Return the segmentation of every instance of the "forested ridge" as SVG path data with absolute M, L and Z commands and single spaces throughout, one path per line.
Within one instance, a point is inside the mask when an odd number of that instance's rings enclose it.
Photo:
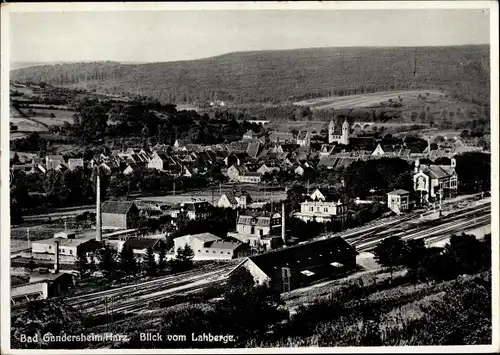
M 489 47 L 485 45 L 473 46 L 441 47 L 408 47 L 386 48 L 381 47 L 347 48 L 322 48 L 231 53 L 206 59 L 133 65 L 114 62 L 76 63 L 38 66 L 11 71 L 11 80 L 45 82 L 55 85 L 84 86 L 88 88 L 117 94 L 128 92 L 155 97 L 164 102 L 178 103 L 211 100 L 227 100 L 239 103 L 250 102 L 279 102 L 331 95 L 344 95 L 377 91 L 435 87 L 439 88 L 446 87 L 448 91 L 460 90 L 461 96 L 474 95 L 476 100 L 483 100 L 489 97 Z

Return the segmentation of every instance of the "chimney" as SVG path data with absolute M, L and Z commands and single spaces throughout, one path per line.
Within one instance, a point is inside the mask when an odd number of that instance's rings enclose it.
M 100 188 L 100 180 L 99 173 L 97 170 L 96 191 L 96 241 L 102 242 L 101 229 L 102 225 L 101 220 L 101 200 L 100 193 L 101 195 Z
M 54 269 L 54 273 L 58 273 L 59 271 L 59 241 L 56 240 L 55 243 L 55 252 Z
M 282 203 L 282 223 L 281 230 L 282 228 L 281 234 L 283 242 L 283 246 L 284 245 L 286 244 L 285 227 L 285 205 L 286 204 Z

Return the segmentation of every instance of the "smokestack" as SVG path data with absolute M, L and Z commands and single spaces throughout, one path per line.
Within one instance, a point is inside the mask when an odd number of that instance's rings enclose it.
M 281 234 L 283 242 L 283 246 L 284 245 L 286 244 L 285 227 L 285 205 L 286 204 L 282 203 L 282 223 L 281 230 L 282 228 Z
M 55 254 L 54 269 L 54 273 L 58 273 L 59 269 L 59 241 L 56 240 L 55 243 Z
M 100 242 L 102 241 L 101 229 L 102 225 L 101 220 L 101 199 L 100 194 L 101 196 L 100 185 L 100 181 L 99 172 L 97 172 L 96 189 L 96 240 Z

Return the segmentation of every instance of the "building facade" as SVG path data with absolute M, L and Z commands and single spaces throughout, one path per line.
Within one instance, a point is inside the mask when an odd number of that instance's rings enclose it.
M 398 189 L 387 193 L 387 204 L 389 209 L 397 214 L 400 214 L 409 210 L 410 206 L 410 192 L 402 189 Z
M 335 133 L 335 123 L 333 119 L 332 119 L 329 124 L 328 129 L 328 141 L 330 144 L 335 143 L 339 144 L 348 145 L 349 143 L 349 125 L 347 121 L 348 120 L 345 120 L 342 126 L 340 135 Z

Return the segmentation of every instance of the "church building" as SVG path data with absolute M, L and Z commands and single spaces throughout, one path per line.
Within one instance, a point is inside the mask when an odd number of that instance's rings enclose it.
M 349 124 L 346 119 L 342 126 L 341 133 L 340 135 L 335 133 L 335 124 L 334 119 L 332 119 L 329 124 L 328 129 L 328 140 L 329 144 L 335 143 L 344 145 L 348 145 L 349 143 Z

